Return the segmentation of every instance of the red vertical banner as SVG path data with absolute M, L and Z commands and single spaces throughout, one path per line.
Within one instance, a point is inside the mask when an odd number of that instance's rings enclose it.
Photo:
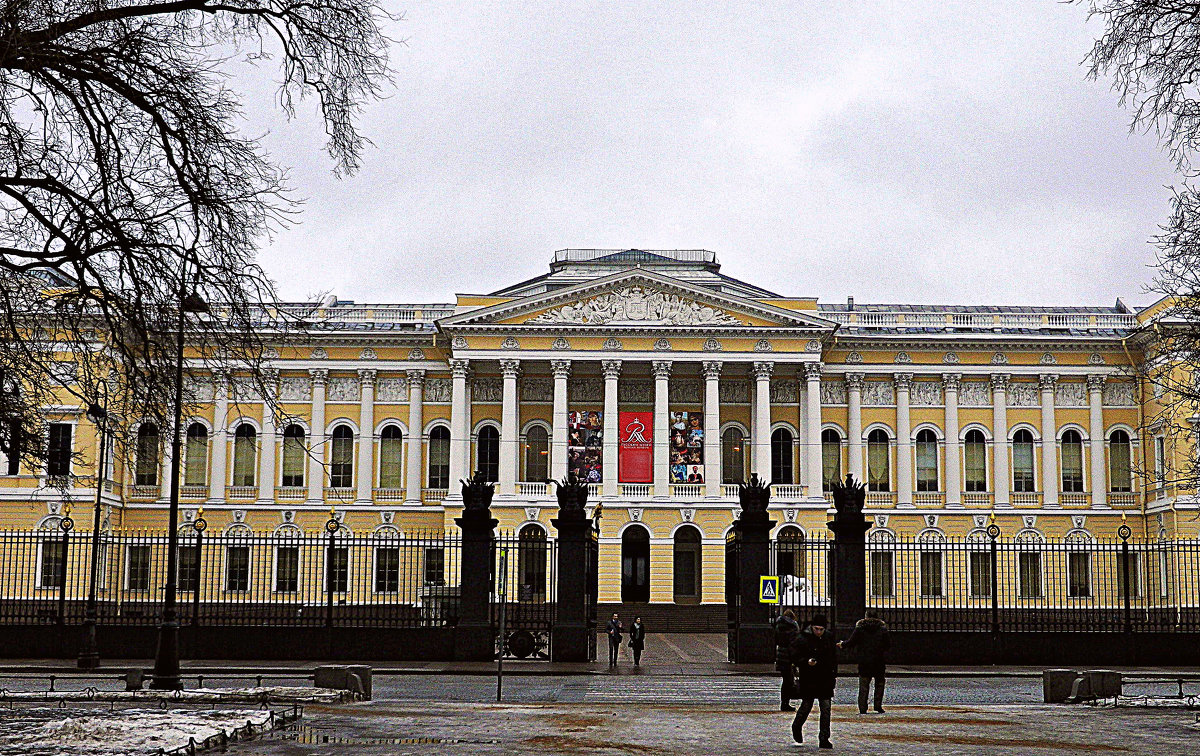
M 625 483 L 653 483 L 653 412 L 618 412 L 618 437 L 619 481 Z

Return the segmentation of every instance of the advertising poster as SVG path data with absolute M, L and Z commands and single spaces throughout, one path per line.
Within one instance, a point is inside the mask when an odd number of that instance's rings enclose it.
M 653 483 L 653 412 L 618 412 L 618 438 L 619 478 L 621 483 Z
M 670 417 L 670 437 L 669 458 L 671 483 L 704 483 L 704 443 L 703 414 L 698 412 L 671 412 Z
M 594 483 L 602 483 L 603 412 L 598 411 L 579 411 L 568 413 L 568 473 L 573 473 L 579 480 Z

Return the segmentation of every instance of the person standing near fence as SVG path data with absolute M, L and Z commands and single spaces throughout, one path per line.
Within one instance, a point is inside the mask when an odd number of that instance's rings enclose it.
M 795 745 L 803 744 L 803 728 L 816 699 L 820 709 L 819 736 L 819 748 L 831 748 L 831 711 L 837 671 L 837 648 L 831 633 L 827 633 L 828 621 L 824 615 L 818 614 L 812 618 L 810 625 L 797 635 L 790 648 L 790 658 L 797 669 L 796 682 L 796 692 L 801 701 L 791 726 L 793 740 Z
M 866 714 L 871 680 L 875 681 L 874 712 L 884 713 L 882 706 L 884 697 L 886 656 L 890 648 L 890 635 L 886 625 L 878 616 L 876 610 L 867 610 L 863 619 L 859 620 L 851 634 L 846 640 L 838 642 L 838 648 L 847 649 L 857 649 L 859 680 L 858 708 L 860 714 Z
M 645 628 L 639 615 L 634 621 L 630 628 L 629 635 L 629 645 L 632 651 L 634 666 L 640 668 L 640 661 L 645 645 Z
M 781 673 L 780 706 L 780 711 L 795 711 L 790 700 L 795 697 L 795 680 L 790 653 L 790 647 L 800 630 L 794 610 L 789 608 L 773 621 L 776 649 L 776 670 Z
M 623 626 L 616 612 L 607 624 L 606 633 L 608 637 L 609 649 L 609 664 L 610 668 L 616 667 L 619 648 L 622 638 Z

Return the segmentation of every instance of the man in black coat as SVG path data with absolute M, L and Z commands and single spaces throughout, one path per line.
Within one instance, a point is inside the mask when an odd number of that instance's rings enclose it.
M 780 695 L 781 701 L 780 707 L 781 711 L 795 711 L 789 700 L 795 697 L 795 682 L 790 652 L 790 648 L 800 629 L 793 610 L 789 608 L 773 621 L 776 647 L 776 668 L 780 673 L 782 678 Z
M 619 649 L 622 639 L 623 626 L 616 612 L 607 624 L 606 633 L 608 637 L 609 649 L 609 667 L 616 667 Z
M 837 647 L 831 634 L 827 632 L 828 622 L 824 615 L 818 614 L 812 618 L 810 625 L 797 635 L 791 646 L 791 659 L 797 670 L 796 681 L 796 692 L 801 701 L 792 724 L 792 733 L 795 744 L 803 743 L 803 727 L 813 706 L 814 699 L 820 703 L 819 748 L 832 748 L 830 737 L 831 706 L 836 683 L 837 665 Z
M 884 696 L 886 655 L 890 647 L 890 636 L 887 627 L 874 610 L 867 610 L 865 617 L 857 622 L 855 628 L 847 639 L 837 644 L 839 648 L 848 649 L 857 648 L 859 683 L 858 705 L 860 714 L 866 714 L 871 680 L 875 680 L 874 710 L 878 713 L 884 713 L 882 706 Z

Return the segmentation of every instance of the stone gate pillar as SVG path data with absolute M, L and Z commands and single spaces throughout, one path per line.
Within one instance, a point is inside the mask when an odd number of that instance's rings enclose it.
M 750 483 L 740 486 L 739 495 L 742 513 L 733 525 L 733 536 L 737 541 L 736 591 L 742 603 L 738 615 L 738 637 L 732 660 L 737 663 L 772 663 L 775 658 L 774 632 L 770 624 L 770 607 L 759 601 L 759 582 L 761 576 L 774 574 L 770 567 L 770 535 L 775 522 L 769 516 L 767 510 L 770 494 L 769 484 L 752 475 Z
M 478 473 L 469 481 L 462 481 L 463 515 L 455 520 L 462 533 L 460 574 L 461 578 L 459 621 L 455 631 L 455 661 L 489 661 L 495 659 L 495 639 L 491 621 L 491 598 L 496 519 L 491 517 L 490 504 L 495 489 Z
M 866 606 L 865 534 L 872 524 L 864 518 L 865 486 L 847 474 L 845 484 L 835 483 L 832 490 L 836 513 L 834 520 L 827 523 L 827 527 L 834 533 L 832 590 L 833 610 L 833 627 L 836 639 L 843 640 L 848 636 L 857 621 L 863 617 Z
M 589 572 L 596 569 L 594 549 L 595 534 L 592 520 L 586 518 L 585 509 L 588 492 L 588 485 L 571 477 L 555 486 L 559 504 L 559 516 L 550 522 L 557 530 L 557 603 L 551 641 L 552 662 L 591 662 L 589 633 L 595 633 L 595 627 L 590 623 L 593 597 L 589 596 Z

